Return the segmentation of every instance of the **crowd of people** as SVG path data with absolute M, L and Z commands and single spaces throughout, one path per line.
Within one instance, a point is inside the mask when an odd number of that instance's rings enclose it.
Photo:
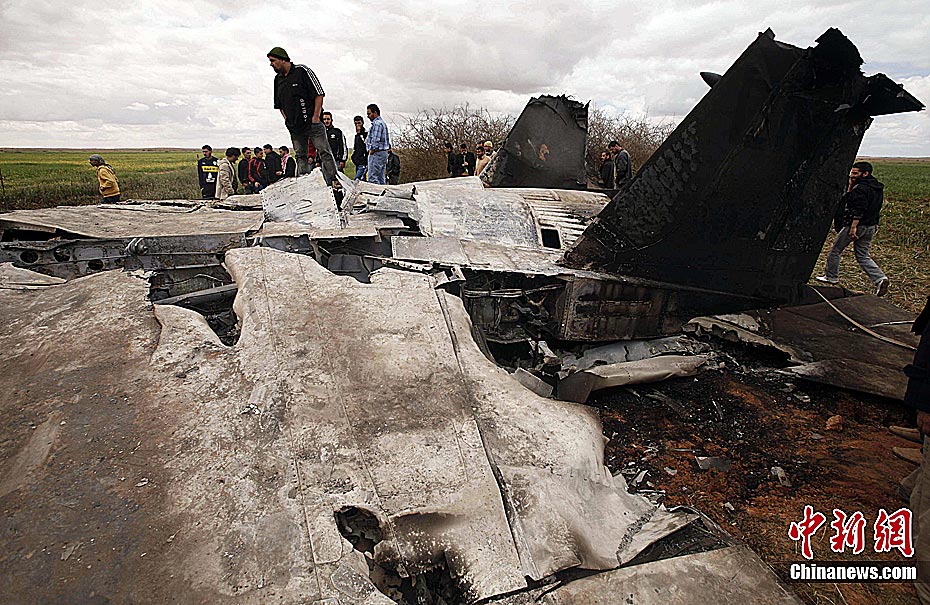
M 461 143 L 458 152 L 454 151 L 451 143 L 446 142 L 444 146 L 447 157 L 447 174 L 451 177 L 470 176 L 479 175 L 490 162 L 494 154 L 492 141 L 475 144 L 475 152 L 470 151 L 467 143 Z
M 319 167 L 327 184 L 335 190 L 342 188 L 335 172 L 344 172 L 349 150 L 344 132 L 334 125 L 332 112 L 323 110 L 324 91 L 314 72 L 305 65 L 293 63 L 284 48 L 274 47 L 267 55 L 270 65 L 276 73 L 274 83 L 274 107 L 280 111 L 291 138 L 292 149 L 284 145 L 276 148 L 269 144 L 259 147 L 228 147 L 223 158 L 215 158 L 210 144 L 202 147 L 203 157 L 198 160 L 198 179 L 203 199 L 224 199 L 239 192 L 256 193 L 281 179 L 307 174 Z M 352 151 L 352 161 L 356 168 L 356 179 L 381 184 L 398 184 L 400 176 L 400 159 L 391 148 L 389 131 L 378 106 L 372 103 L 367 106 L 366 114 L 370 122 L 370 129 L 366 131 L 363 116 L 354 116 L 355 134 Z

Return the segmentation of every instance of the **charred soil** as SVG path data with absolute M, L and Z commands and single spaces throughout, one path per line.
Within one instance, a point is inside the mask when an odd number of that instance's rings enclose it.
M 793 380 L 765 364 L 751 362 L 752 352 L 743 351 L 740 360 L 694 378 L 596 392 L 588 402 L 599 409 L 608 441 L 605 461 L 613 473 L 623 473 L 633 490 L 662 497 L 666 506 L 687 505 L 697 508 L 756 551 L 786 582 L 789 563 L 803 561 L 797 544 L 788 537 L 789 523 L 801 520 L 805 504 L 827 515 L 828 522 L 813 536 L 814 561 L 906 561 L 897 550 L 879 554 L 872 551 L 872 525 L 880 508 L 891 512 L 907 505 L 899 490 L 899 481 L 917 468 L 891 455 L 893 447 L 918 447 L 888 432 L 889 424 L 914 426 L 913 415 L 897 402 Z M 917 598 L 910 583 L 789 583 L 806 602 L 817 604 L 917 604 Z M 834 508 L 850 514 L 859 510 L 866 516 L 866 550 L 860 555 L 831 553 L 829 540 L 833 533 L 829 526 Z M 696 457 L 717 457 L 729 461 L 729 471 L 699 469 Z M 827 430 L 828 420 L 836 416 L 830 426 L 841 430 Z

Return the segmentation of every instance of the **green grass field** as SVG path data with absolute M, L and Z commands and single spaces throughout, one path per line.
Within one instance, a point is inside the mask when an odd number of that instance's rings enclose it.
M 3 180 L 2 207 L 6 210 L 45 207 L 59 205 L 81 205 L 100 201 L 95 170 L 88 162 L 89 151 L 33 150 L 0 150 L 0 174 Z M 106 161 L 114 166 L 124 197 L 158 199 L 200 198 L 196 169 L 197 159 L 202 155 L 200 151 L 133 151 L 101 152 Z
M 930 291 L 930 159 L 873 159 L 876 177 L 886 185 L 886 200 L 879 232 L 873 244 L 873 256 L 892 281 L 890 300 L 912 311 L 920 310 Z M 0 210 L 26 209 L 63 205 L 91 204 L 99 201 L 95 171 L 87 162 L 89 151 L 37 150 L 0 150 L 0 175 L 3 184 L 0 194 Z M 122 150 L 103 152 L 103 156 L 116 170 L 124 199 L 200 199 L 196 173 L 196 163 L 201 154 L 199 150 Z M 856 263 L 850 250 L 845 251 L 841 264 L 841 279 L 844 286 L 854 290 L 871 291 L 872 287 Z M 825 257 L 833 238 L 832 231 L 814 274 L 822 274 Z M 346 168 L 346 175 L 355 176 L 351 161 Z
M 62 205 L 79 205 L 97 203 L 99 199 L 95 169 L 87 162 L 91 151 L 79 150 L 24 150 L 0 149 L 0 175 L 2 179 L 2 191 L 0 195 L 0 210 L 28 209 Z M 198 149 L 189 151 L 169 150 L 114 150 L 100 152 L 106 161 L 113 166 L 118 178 L 123 199 L 197 199 L 201 197 L 197 179 L 196 164 L 203 153 Z M 354 178 L 355 167 L 348 162 L 345 173 Z

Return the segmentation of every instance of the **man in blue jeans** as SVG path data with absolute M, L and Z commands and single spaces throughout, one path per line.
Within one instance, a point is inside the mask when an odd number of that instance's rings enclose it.
M 391 147 L 387 126 L 380 116 L 380 108 L 375 104 L 367 105 L 367 116 L 372 121 L 368 136 L 365 142 L 368 153 L 368 182 L 385 185 L 385 168 L 389 151 Z
M 855 258 L 875 286 L 877 296 L 883 296 L 888 292 L 889 280 L 870 256 L 870 247 L 878 227 L 880 212 L 883 202 L 883 184 L 872 176 L 873 167 L 870 162 L 861 161 L 854 164 L 850 171 L 847 191 L 842 200 L 842 214 L 838 219 L 838 226 L 843 225 L 827 257 L 825 275 L 816 277 L 817 281 L 834 284 L 839 282 L 839 266 L 841 253 L 849 244 L 853 242 Z
M 336 166 L 321 117 L 324 93 L 321 84 L 313 72 L 307 66 L 292 63 L 284 49 L 275 46 L 267 55 L 270 64 L 276 73 L 274 84 L 274 107 L 280 110 L 290 134 L 297 161 L 297 175 L 308 174 L 311 170 L 308 157 L 310 140 L 316 149 L 326 183 L 335 189 L 341 187 L 335 177 Z

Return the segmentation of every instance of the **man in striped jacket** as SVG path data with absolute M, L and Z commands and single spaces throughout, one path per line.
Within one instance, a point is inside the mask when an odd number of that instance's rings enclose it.
M 270 64 L 276 73 L 274 84 L 274 107 L 280 110 L 290 134 L 297 161 L 298 175 L 307 174 L 311 170 L 308 155 L 310 141 L 315 147 L 320 159 L 324 178 L 327 184 L 337 188 L 339 184 L 335 177 L 336 171 L 335 163 L 321 118 L 324 92 L 315 74 L 307 66 L 292 63 L 284 49 L 275 46 L 267 55 Z

